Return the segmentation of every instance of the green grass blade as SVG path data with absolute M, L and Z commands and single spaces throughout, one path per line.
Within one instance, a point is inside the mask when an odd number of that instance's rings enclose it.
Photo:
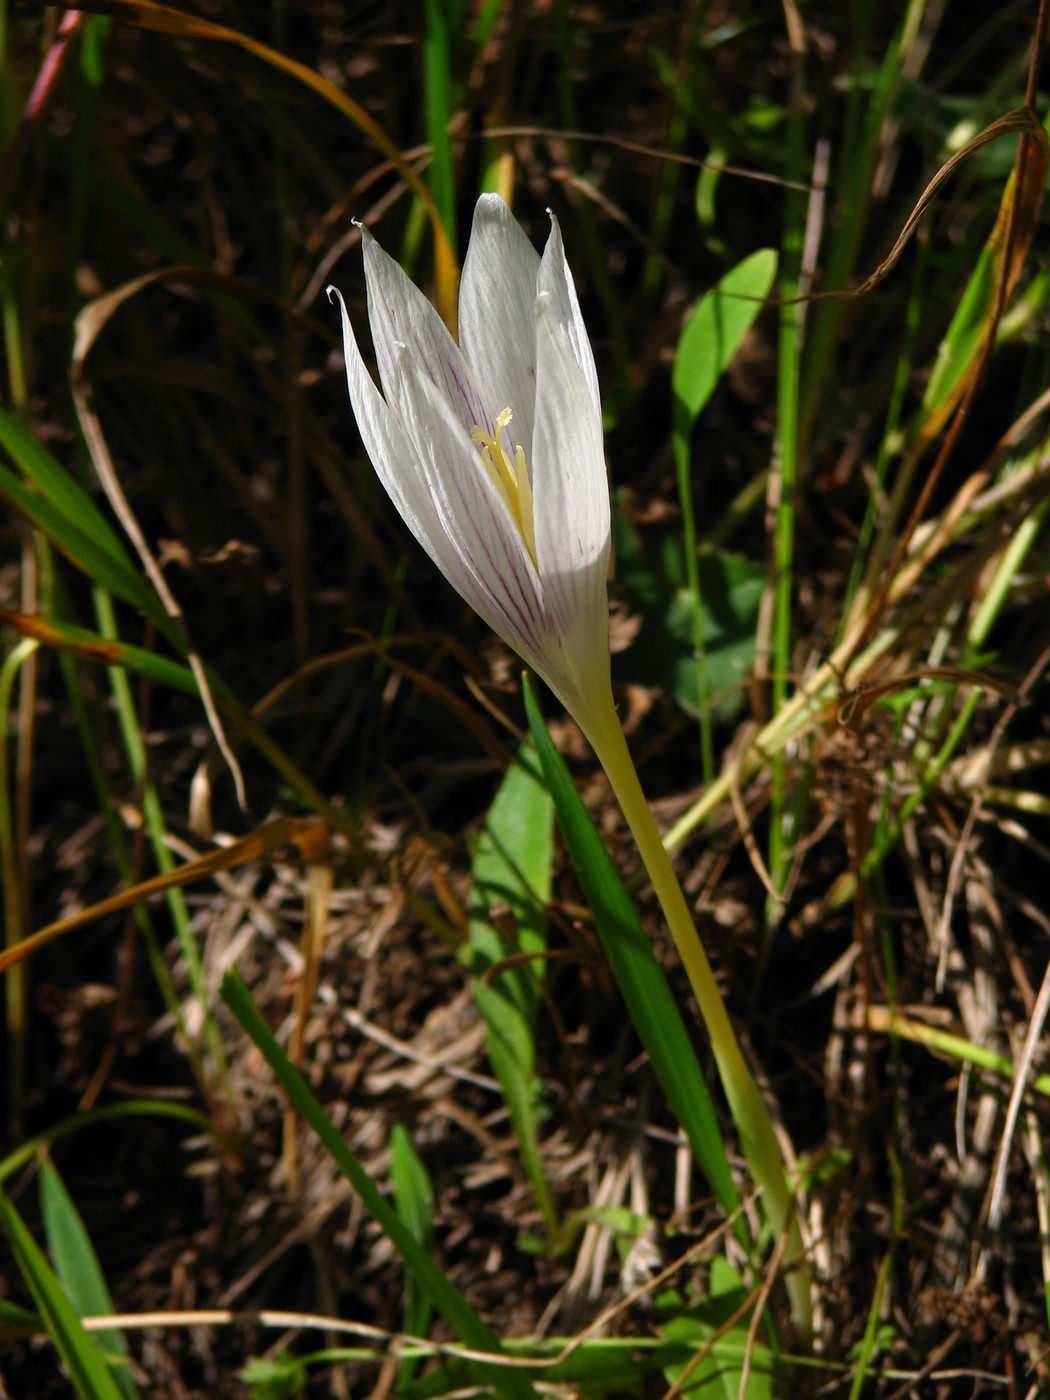
M 999 274 L 997 251 L 989 240 L 983 248 L 942 340 L 923 395 L 920 420 L 926 435 L 932 437 L 943 425 L 952 408 L 959 400 L 986 338 L 991 317 L 994 312 Z
M 92 498 L 10 413 L 0 407 L 0 445 L 26 480 L 0 464 L 0 492 L 72 562 L 100 586 L 147 615 L 178 650 L 184 650 L 181 637 L 153 589 L 147 583 Z
M 428 1173 L 403 1125 L 395 1124 L 392 1129 L 389 1146 L 392 1184 L 397 1211 L 412 1235 L 430 1251 L 433 1246 L 433 1233 L 432 1218 L 434 1206 L 434 1194 Z
M 24 667 L 36 651 L 36 643 L 24 639 L 11 649 L 0 664 L 0 716 L 5 716 L 5 730 L 0 736 L 0 905 L 4 918 L 3 947 L 11 948 L 18 944 L 28 931 L 24 926 L 16 800 L 11 778 L 18 765 L 11 763 L 11 746 L 6 729 L 6 718 L 11 712 L 12 693 Z M 28 1060 L 27 1050 L 30 1020 L 25 966 L 16 962 L 4 977 L 3 1002 L 5 1014 L 4 1041 L 6 1052 L 2 1081 L 6 1096 L 3 1127 L 15 1140 L 22 1135 Z
M 7 622 L 15 629 L 64 654 L 74 655 L 78 660 L 104 664 L 122 671 L 134 671 L 160 683 L 193 695 L 199 695 L 199 687 L 190 670 L 179 663 L 121 641 L 116 637 L 116 619 L 102 589 L 96 597 L 97 610 L 102 620 L 103 632 L 96 632 L 67 623 L 21 614 L 0 612 L 0 622 Z M 257 720 L 234 699 L 225 684 L 209 666 L 205 671 L 214 695 L 222 698 L 225 710 L 245 739 L 253 745 L 297 793 L 305 805 L 324 815 L 337 827 L 341 824 L 340 817 L 319 791 L 292 762 Z
M 259 1012 L 245 984 L 234 970 L 225 975 L 220 989 L 223 1000 L 269 1064 L 289 1100 L 318 1137 L 324 1147 L 427 1293 L 461 1342 L 474 1349 L 498 1356 L 503 1349 L 497 1338 L 435 1262 L 376 1186 L 286 1055 Z M 533 1388 L 521 1372 L 493 1363 L 474 1362 L 477 1377 L 500 1394 L 523 1400 L 536 1400 Z
M 45 1235 L 57 1276 L 80 1316 L 100 1317 L 113 1314 L 115 1310 L 99 1261 L 83 1221 L 53 1164 L 46 1160 L 42 1165 L 38 1182 Z M 125 1400 L 136 1400 L 138 1392 L 127 1363 L 127 1344 L 122 1333 L 116 1328 L 94 1334 L 95 1342 L 112 1356 L 109 1363 L 114 1379 Z
M 529 724 L 555 810 L 613 975 L 666 1098 L 686 1134 L 696 1160 L 719 1204 L 728 1215 L 738 1210 L 739 1203 L 710 1094 L 674 998 L 620 878 L 548 732 L 527 678 L 524 693 Z M 746 1244 L 748 1234 L 741 1218 L 737 1220 L 737 1236 Z
M 557 1232 L 557 1213 L 541 1162 L 538 1133 L 534 1033 L 542 958 L 546 951 L 545 920 L 550 891 L 553 850 L 553 807 L 529 743 L 508 770 L 481 833 L 473 866 L 473 884 L 468 906 L 468 941 L 464 953 L 471 967 L 473 996 L 486 1025 L 489 1058 L 501 1085 L 525 1169 L 551 1237 Z M 495 909 L 508 911 L 516 936 L 505 938 L 493 914 Z M 505 959 L 518 952 L 536 956 L 489 977 Z
M 155 781 L 150 771 L 147 740 L 141 728 L 138 710 L 127 674 L 119 668 L 110 668 L 107 673 L 113 697 L 115 711 L 129 766 L 139 791 L 143 817 L 159 872 L 171 873 L 177 863 L 168 838 L 167 824 Z M 212 1063 L 201 1086 L 211 1099 L 227 1081 L 228 1071 L 222 1037 L 212 1010 L 212 996 L 205 982 L 202 956 L 195 937 L 185 891 L 176 886 L 168 890 L 165 898 L 186 967 L 189 984 L 200 1010 L 201 1030 L 199 1037 L 190 1034 L 185 1021 L 185 1010 L 176 1003 L 175 1012 L 177 1023 L 196 1053 L 201 1042 L 207 1044 Z M 105 637 L 116 641 L 117 625 L 111 598 L 104 592 L 95 590 L 96 613 Z
M 30 490 L 7 468 L 0 466 L 0 493 L 53 542 L 56 548 L 81 570 L 105 589 L 146 614 L 169 636 L 173 629 L 158 600 L 131 565 L 126 556 L 118 556 L 109 550 L 107 537 L 94 533 L 97 511 L 87 517 L 78 517 L 74 511 L 67 515 L 63 506 Z M 90 529 L 82 528 L 86 519 Z
M 389 1144 L 391 1181 L 396 1211 L 421 1247 L 432 1255 L 434 1248 L 433 1218 L 435 1202 L 432 1184 L 425 1166 L 418 1154 L 405 1127 L 398 1123 L 392 1127 Z M 405 1288 L 404 1329 L 410 1335 L 423 1338 L 428 1335 L 433 1309 L 433 1301 L 410 1271 L 406 1271 Z M 416 1358 L 408 1357 L 403 1360 L 399 1369 L 398 1385 L 401 1390 L 411 1379 L 417 1368 Z
M 0 443 L 11 459 L 47 500 L 68 520 L 77 521 L 102 551 L 115 561 L 131 567 L 121 541 L 97 508 L 91 498 L 13 415 L 0 406 Z
M 196 696 L 200 692 L 196 680 L 188 667 L 140 647 L 108 638 L 97 632 L 68 623 L 50 620 L 38 615 L 12 613 L 0 607 L 0 622 L 52 649 L 73 655 L 80 660 L 116 667 L 142 675 L 162 685 Z
M 425 0 L 426 28 L 423 50 L 424 72 L 424 112 L 426 135 L 432 151 L 429 180 L 434 200 L 452 246 L 456 247 L 455 196 L 455 173 L 449 128 L 454 102 L 449 24 L 451 6 L 441 0 Z
M 33 1297 L 46 1329 L 68 1372 L 75 1391 L 81 1400 L 125 1400 L 110 1371 L 99 1347 L 83 1327 L 75 1309 L 43 1253 L 5 1193 L 0 1190 L 0 1226 L 8 1240 L 15 1263 Z
M 201 1112 L 178 1103 L 173 1103 L 162 1100 L 136 1099 L 115 1103 L 103 1108 L 80 1112 L 49 1127 L 46 1131 L 26 1140 L 0 1160 L 0 1184 L 28 1165 L 42 1148 L 48 1148 L 56 1142 L 97 1123 L 113 1123 L 125 1118 L 154 1117 L 173 1120 L 188 1126 L 197 1134 L 207 1135 L 211 1129 L 209 1121 Z
M 38 1314 L 14 1304 L 0 1300 L 0 1336 L 5 1343 L 17 1338 L 30 1337 L 43 1329 L 43 1323 Z

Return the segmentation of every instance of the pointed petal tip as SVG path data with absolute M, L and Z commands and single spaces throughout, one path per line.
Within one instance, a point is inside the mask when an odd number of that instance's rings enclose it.
M 367 250 L 371 246 L 376 244 L 376 240 L 369 230 L 364 221 L 356 217 L 351 217 L 351 226 L 356 230 L 359 236 L 359 243 L 363 250 Z
M 480 195 L 476 203 L 473 217 L 472 238 L 474 230 L 486 224 L 495 225 L 503 228 L 515 222 L 513 213 L 506 201 L 498 193 L 487 192 Z

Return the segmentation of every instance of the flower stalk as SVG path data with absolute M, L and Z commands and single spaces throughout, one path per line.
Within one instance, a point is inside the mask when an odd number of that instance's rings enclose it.
M 795 1328 L 800 1338 L 809 1339 L 812 1329 L 811 1291 L 798 1210 L 787 1177 L 784 1160 L 766 1104 L 744 1056 L 679 881 L 642 788 L 611 697 L 577 719 L 608 778 L 636 844 L 694 994 L 709 1040 L 726 1098 L 751 1175 L 761 1191 L 765 1211 L 775 1238 L 786 1235 L 785 1278 Z

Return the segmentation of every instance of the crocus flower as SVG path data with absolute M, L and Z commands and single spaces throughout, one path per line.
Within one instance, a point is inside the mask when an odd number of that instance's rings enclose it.
M 364 364 L 342 296 L 330 287 L 341 306 L 348 389 L 363 443 L 384 487 L 416 539 L 475 612 L 542 677 L 572 714 L 583 721 L 597 692 L 603 707 L 610 688 L 607 597 L 610 515 L 599 394 L 594 361 L 556 219 L 541 259 L 501 198 L 483 194 L 477 204 L 460 286 L 458 346 L 431 304 L 365 229 L 362 234 L 369 319 L 382 393 Z
M 610 517 L 599 398 L 594 362 L 556 220 L 541 259 L 500 198 L 485 194 L 477 204 L 460 288 L 458 346 L 427 299 L 362 229 L 369 318 L 382 392 L 363 362 L 341 295 L 342 319 L 348 388 L 364 445 L 388 494 L 412 532 L 463 598 L 547 683 L 582 727 L 609 778 L 635 838 L 696 996 L 744 1150 L 763 1195 L 775 1236 L 787 1232 L 788 1287 L 801 1336 L 809 1332 L 808 1280 L 800 1230 L 772 1121 L 741 1051 L 680 885 L 640 786 L 615 709 L 610 682 L 607 587 Z

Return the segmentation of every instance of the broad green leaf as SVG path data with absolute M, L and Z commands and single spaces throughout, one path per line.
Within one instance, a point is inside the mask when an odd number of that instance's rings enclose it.
M 592 1400 L 602 1400 L 606 1397 L 633 1397 L 647 1395 L 646 1378 L 659 1379 L 657 1345 L 650 1340 L 631 1336 L 588 1340 L 581 1343 L 580 1338 L 556 1337 L 530 1340 L 529 1352 L 553 1357 L 568 1352 L 564 1360 L 529 1373 L 552 1389 L 549 1393 L 557 1394 L 565 1392 Z M 462 1391 L 470 1384 L 470 1374 L 464 1361 L 454 1359 L 441 1365 L 430 1368 L 404 1392 L 408 1400 L 439 1400 Z M 508 1338 L 507 1350 L 520 1354 L 524 1347 Z
M 736 1212 L 739 1202 L 711 1098 L 700 1066 L 670 988 L 615 868 L 544 723 L 527 677 L 523 690 L 529 724 L 560 825 L 585 896 L 593 914 L 598 935 L 629 1014 L 671 1108 L 685 1132 L 698 1165 L 725 1214 Z M 736 1223 L 737 1236 L 746 1244 L 748 1234 L 741 1218 Z
M 543 1171 L 538 1138 L 538 1096 L 534 1078 L 534 1028 L 546 946 L 545 926 L 553 853 L 553 805 L 537 768 L 532 743 L 525 745 L 503 780 L 480 836 L 473 865 L 473 887 L 468 902 L 468 940 L 463 953 L 472 974 L 472 993 L 485 1023 L 490 1060 L 501 1085 L 525 1168 L 551 1235 L 557 1228 L 556 1210 Z M 529 958 L 499 971 L 499 965 L 517 953 Z
M 533 1374 L 548 1387 L 567 1389 L 590 1400 L 661 1394 L 660 1376 L 674 1369 L 678 1375 L 696 1358 L 698 1325 L 687 1316 L 681 1329 L 682 1341 L 636 1334 L 582 1340 L 578 1337 L 552 1336 L 523 1342 L 509 1338 L 506 1344 L 509 1353 L 551 1357 L 550 1364 Z M 456 1359 L 429 1369 L 404 1392 L 409 1400 L 437 1400 L 466 1388 L 470 1379 L 465 1363 Z M 723 1365 L 732 1366 L 738 1379 L 747 1347 L 746 1331 L 734 1330 L 729 1338 L 713 1342 L 710 1353 Z M 747 1396 L 769 1396 L 770 1352 L 760 1344 L 753 1353 L 752 1364 L 764 1373 L 756 1391 L 747 1390 Z M 718 1386 L 694 1387 L 691 1377 L 680 1394 L 702 1400 L 720 1400 L 724 1393 Z
M 700 413 L 757 318 L 772 287 L 777 267 L 777 253 L 771 249 L 760 249 L 729 271 L 714 288 L 697 303 L 679 339 L 672 372 L 674 450 L 677 458 L 690 456 L 689 437 Z
M 304 1363 L 286 1351 L 282 1351 L 277 1356 L 268 1358 L 253 1358 L 240 1370 L 239 1377 L 249 1388 L 251 1400 L 294 1400 L 304 1393 L 309 1379 L 308 1369 Z
M 537 1400 L 528 1378 L 519 1371 L 499 1365 L 502 1344 L 419 1242 L 378 1188 L 277 1041 L 238 974 L 231 970 L 223 979 L 220 990 L 222 998 L 269 1065 L 293 1107 L 299 1112 L 402 1258 L 439 1309 L 457 1338 L 470 1348 L 493 1355 L 493 1361 L 471 1363 L 475 1377 L 498 1393 L 520 1400 Z
M 56 1169 L 50 1161 L 43 1161 L 39 1178 L 39 1188 L 43 1223 L 49 1251 L 59 1279 L 80 1317 L 105 1316 L 115 1311 L 97 1255 L 83 1222 Z M 94 1334 L 96 1343 L 111 1356 L 110 1365 L 114 1379 L 126 1400 L 134 1400 L 138 1393 L 127 1364 L 127 1345 L 123 1334 L 117 1328 Z
M 778 260 L 773 250 L 759 250 L 726 274 L 716 288 L 700 300 L 679 340 L 672 373 L 672 433 L 677 485 L 682 515 L 682 534 L 685 563 L 685 618 L 690 630 L 690 656 L 686 673 L 679 676 L 675 694 L 699 719 L 701 758 L 705 783 L 710 784 L 715 777 L 711 699 L 719 691 L 709 658 L 703 613 L 707 592 L 698 555 L 691 464 L 691 438 L 696 419 L 752 326 L 773 283 Z M 691 704 L 683 697 L 691 691 Z
M 767 1345 L 749 1340 L 750 1316 L 747 1312 L 734 1326 L 731 1321 L 748 1302 L 751 1291 L 724 1258 L 718 1255 L 711 1261 L 708 1298 L 684 1308 L 675 1295 L 667 1295 L 657 1303 L 672 1314 L 658 1329 L 665 1339 L 684 1348 L 678 1357 L 671 1355 L 664 1359 L 664 1375 L 673 1385 L 687 1374 L 689 1392 L 723 1400 L 773 1400 L 774 1357 Z M 746 1388 L 741 1389 L 745 1357 L 749 1359 Z
M 48 1333 L 68 1372 L 79 1400 L 124 1400 L 99 1347 L 84 1328 L 76 1311 L 46 1258 L 5 1193 L 0 1190 L 0 1228 L 7 1237 L 15 1263 L 33 1298 Z

